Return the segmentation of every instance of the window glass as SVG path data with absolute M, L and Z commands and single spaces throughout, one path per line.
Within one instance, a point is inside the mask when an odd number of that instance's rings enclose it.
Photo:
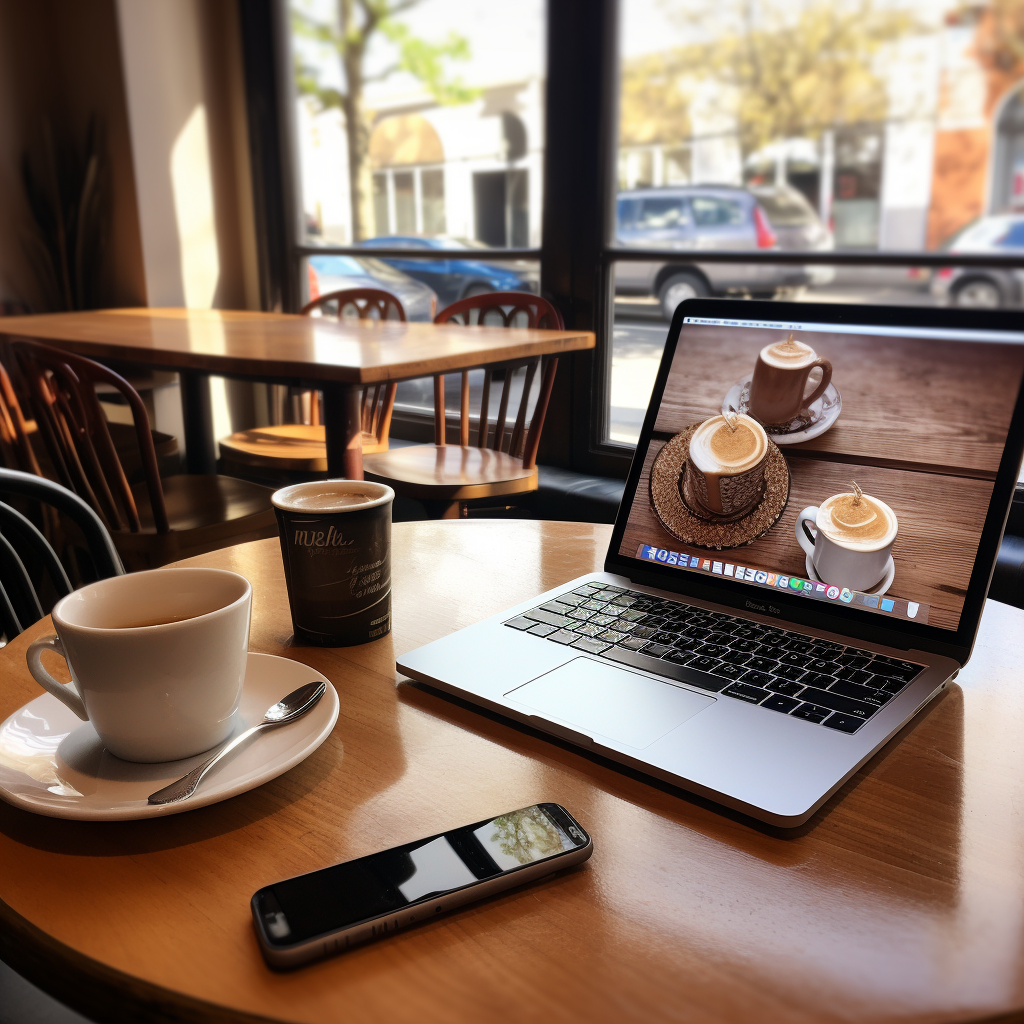
M 618 261 L 613 268 L 614 330 L 609 348 L 604 440 L 630 444 L 638 435 L 673 310 L 680 301 L 698 296 L 989 308 L 1024 308 L 1024 276 L 1012 269 L 949 266 L 938 268 L 702 262 L 679 250 L 808 251 L 998 253 L 1024 249 L 1024 20 L 1019 3 L 988 0 L 975 4 L 944 0 L 620 0 L 618 215 L 612 246 L 667 250 L 664 260 Z M 684 239 L 665 214 L 683 196 L 692 218 Z M 644 216 L 648 202 L 660 202 L 661 216 Z
M 382 0 L 371 5 L 342 4 L 334 0 L 289 0 L 301 197 L 307 244 L 350 245 L 378 236 L 427 237 L 443 235 L 480 241 L 495 247 L 540 245 L 546 0 L 520 0 L 514 11 L 496 0 Z M 366 7 L 372 7 L 375 18 L 367 22 Z
M 644 199 L 639 202 L 639 214 L 633 226 L 638 229 L 656 229 L 673 227 L 688 223 L 689 219 L 685 201 L 678 197 L 654 197 Z

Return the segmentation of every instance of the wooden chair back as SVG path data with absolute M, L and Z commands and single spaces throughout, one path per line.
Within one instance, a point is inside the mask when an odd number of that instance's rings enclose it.
M 337 290 L 317 297 L 301 309 L 300 314 L 308 316 L 317 311 L 341 318 L 345 315 L 345 309 L 350 307 L 354 309 L 359 319 L 369 319 L 407 321 L 404 308 L 398 298 L 386 290 L 367 288 L 354 288 Z
M 4 364 L 0 361 L 0 463 L 9 469 L 25 471 L 41 477 L 42 472 L 30 442 L 27 426 L 19 400 L 11 379 Z
M 141 523 L 136 502 L 111 436 L 94 386 L 104 382 L 117 390 L 124 398 L 132 414 L 134 428 L 156 533 L 170 533 L 170 528 L 148 416 L 142 399 L 132 386 L 114 371 L 94 361 L 32 342 L 16 342 L 13 349 L 28 385 L 38 426 L 61 483 L 86 501 L 103 519 L 109 530 L 141 531 Z
M 475 447 L 504 452 L 522 460 L 524 468 L 531 469 L 535 463 L 544 421 L 558 364 L 558 357 L 539 357 L 483 367 L 484 377 Z M 455 323 L 465 325 L 515 327 L 534 329 L 564 329 L 564 322 L 559 312 L 546 300 L 531 293 L 509 292 L 494 292 L 466 298 L 447 307 L 435 317 L 434 323 Z M 441 446 L 446 443 L 447 421 L 444 398 L 444 374 L 434 376 L 434 420 L 435 444 Z M 467 448 L 470 444 L 471 418 L 469 403 L 469 369 L 461 373 L 460 424 L 460 445 Z M 511 429 L 506 432 L 512 383 L 519 370 L 523 371 L 523 389 Z M 492 386 L 499 372 L 504 374 L 494 433 L 490 435 L 489 410 Z M 539 369 L 542 373 L 540 390 L 532 419 L 527 423 L 530 394 Z
M 407 321 L 403 305 L 395 295 L 382 289 L 353 288 L 337 290 L 317 297 L 302 308 L 301 315 L 311 316 L 318 311 L 342 319 L 346 308 L 354 308 L 359 319 Z M 383 445 L 388 438 L 397 385 L 387 384 L 370 389 L 365 387 L 362 392 L 363 412 L 363 433 L 374 436 L 376 445 Z M 318 391 L 310 393 L 308 422 L 313 425 L 320 425 L 322 418 Z

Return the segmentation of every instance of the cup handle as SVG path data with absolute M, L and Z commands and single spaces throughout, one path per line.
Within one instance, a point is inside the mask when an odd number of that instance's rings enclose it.
M 81 719 L 87 722 L 89 717 L 84 703 L 74 684 L 63 684 L 53 677 L 42 665 L 41 655 L 44 650 L 53 650 L 67 661 L 67 657 L 57 634 L 49 634 L 32 642 L 28 648 L 26 654 L 29 671 L 37 683 L 63 703 Z
M 797 517 L 795 528 L 795 535 L 799 544 L 806 554 L 813 557 L 815 545 L 815 536 L 805 523 L 809 522 L 815 524 L 818 508 L 812 506 L 804 509 Z
M 832 365 L 828 359 L 819 357 L 811 366 L 810 371 L 816 367 L 820 367 L 822 371 L 822 376 L 818 385 L 809 396 L 805 396 L 802 400 L 802 408 L 808 408 L 816 401 L 823 396 L 831 381 L 832 375 Z

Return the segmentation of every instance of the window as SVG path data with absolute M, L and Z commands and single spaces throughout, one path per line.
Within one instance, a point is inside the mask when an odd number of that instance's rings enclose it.
M 979 263 L 1024 248 L 1024 183 L 1024 28 L 1011 5 L 992 0 L 968 6 L 956 0 L 893 0 L 885 5 L 843 0 L 621 0 L 619 24 L 618 224 L 609 254 L 615 325 L 605 355 L 603 426 L 597 444 L 631 443 L 638 435 L 671 312 L 680 300 L 698 295 L 990 307 L 1024 304 L 1021 278 L 1010 269 Z M 974 266 L 886 265 L 885 253 L 971 254 Z M 806 265 L 769 262 L 772 250 L 801 250 L 818 257 Z M 665 250 L 665 256 L 615 261 L 616 250 Z M 693 223 L 684 232 L 670 211 L 677 208 L 684 194 Z M 831 251 L 860 258 L 828 265 L 824 259 Z M 713 257 L 715 249 L 736 254 L 728 261 Z

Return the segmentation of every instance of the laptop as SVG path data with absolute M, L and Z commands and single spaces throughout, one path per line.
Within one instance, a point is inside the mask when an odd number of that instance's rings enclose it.
M 995 312 L 700 299 L 681 303 L 674 316 L 601 573 L 588 574 L 398 658 L 398 669 L 407 676 L 778 827 L 802 825 L 849 777 L 950 684 L 971 653 L 1024 450 L 1024 336 L 1012 317 Z

